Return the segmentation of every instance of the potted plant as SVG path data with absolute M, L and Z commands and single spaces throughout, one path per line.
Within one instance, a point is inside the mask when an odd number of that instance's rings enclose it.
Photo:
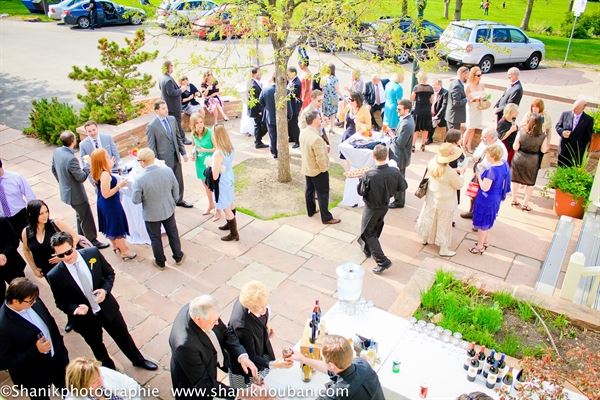
M 583 157 L 581 162 L 568 167 L 559 165 L 550 175 L 546 188 L 550 188 L 555 189 L 555 211 L 558 216 L 565 215 L 581 219 L 589 203 L 589 198 L 594 178 L 592 174 L 585 169 L 590 155 L 586 152 Z
M 591 114 L 594 121 L 593 125 L 593 129 L 592 138 L 590 144 L 589 151 L 592 152 L 600 151 L 600 108 L 596 108 Z

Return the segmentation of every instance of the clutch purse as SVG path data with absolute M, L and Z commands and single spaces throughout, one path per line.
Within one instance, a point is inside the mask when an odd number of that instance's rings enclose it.
M 480 186 L 476 178 L 474 176 L 474 179 L 469 182 L 466 192 L 467 197 L 475 198 L 476 197 L 479 190 L 479 186 Z

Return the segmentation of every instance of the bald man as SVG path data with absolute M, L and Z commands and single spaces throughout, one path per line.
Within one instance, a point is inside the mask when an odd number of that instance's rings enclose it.
M 585 100 L 577 100 L 573 105 L 571 111 L 566 111 L 562 113 L 555 129 L 561 138 L 558 159 L 558 164 L 564 166 L 569 166 L 581 164 L 583 156 L 592 138 L 593 126 L 593 118 L 584 112 L 586 105 Z
M 502 118 L 504 109 L 506 105 L 511 103 L 519 105 L 521 100 L 523 96 L 523 88 L 520 82 L 519 78 L 520 74 L 520 70 L 515 67 L 511 67 L 507 72 L 507 77 L 509 81 L 510 85 L 505 91 L 501 97 L 497 102 L 494 107 L 494 112 L 497 117 L 497 122 Z

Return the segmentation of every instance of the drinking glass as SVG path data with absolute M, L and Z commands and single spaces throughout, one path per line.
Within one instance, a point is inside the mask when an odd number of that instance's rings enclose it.
M 455 347 L 460 348 L 462 339 L 462 335 L 460 332 L 456 332 L 452 335 L 452 339 L 451 342 Z
M 426 324 L 426 332 L 428 336 L 433 337 L 433 334 L 436 326 L 434 323 L 430 322 Z
M 408 321 L 409 321 L 410 327 L 411 330 L 415 330 L 417 322 L 417 319 L 414 317 L 410 317 Z
M 427 324 L 428 323 L 424 320 L 419 320 L 417 323 L 417 329 L 420 333 L 424 333 L 425 328 Z
M 435 331 L 434 337 L 441 340 L 443 334 L 444 328 L 440 326 L 436 326 Z

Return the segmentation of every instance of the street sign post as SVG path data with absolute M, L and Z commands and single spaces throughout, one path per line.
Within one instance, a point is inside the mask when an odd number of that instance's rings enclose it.
M 575 16 L 571 33 L 563 64 L 563 66 L 566 65 L 571 44 L 574 32 L 575 27 L 579 16 L 584 12 L 587 4 L 587 0 L 575 0 L 573 4 L 572 10 Z

